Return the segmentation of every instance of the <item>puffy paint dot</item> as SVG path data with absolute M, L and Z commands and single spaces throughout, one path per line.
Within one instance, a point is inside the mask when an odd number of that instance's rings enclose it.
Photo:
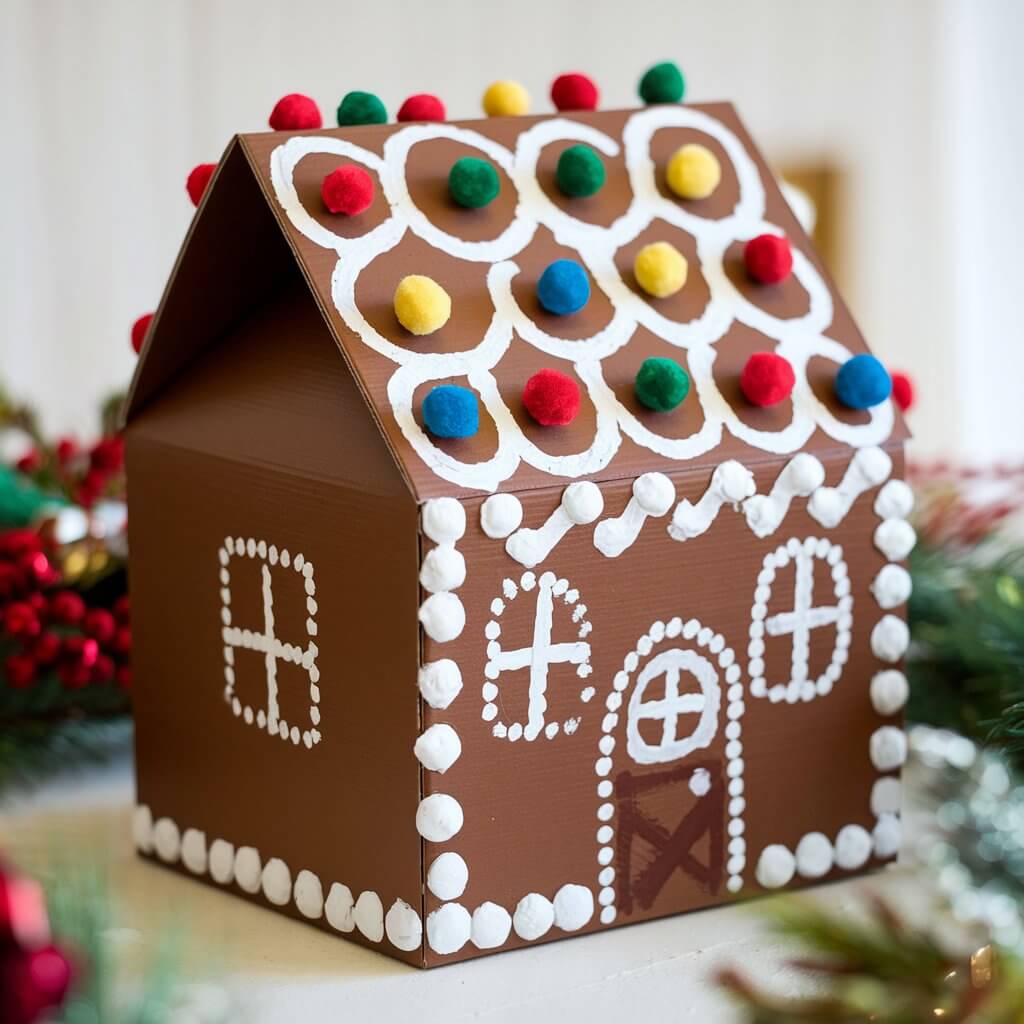
M 749 276 L 761 284 L 777 284 L 786 280 L 792 272 L 793 258 L 789 241 L 786 237 L 769 234 L 763 234 L 749 240 L 744 247 L 744 262 Z
M 466 525 L 466 514 L 463 506 L 455 497 L 434 498 L 424 504 L 421 516 L 422 528 L 427 537 L 437 544 L 453 544 L 464 536 Z
M 432 862 L 427 874 L 427 886 L 438 899 L 449 901 L 459 898 L 465 890 L 469 876 L 467 864 L 459 854 L 449 851 L 440 855 Z
M 211 876 L 218 884 L 229 884 L 234 878 L 234 872 L 235 852 L 233 844 L 221 839 L 216 839 L 211 843 L 209 851 L 209 868 Z
M 410 96 L 401 105 L 395 119 L 400 123 L 420 121 L 429 122 L 442 122 L 446 120 L 446 111 L 443 101 L 435 95 L 424 93 Z
M 903 480 L 890 480 L 881 488 L 875 502 L 874 509 L 877 515 L 884 519 L 897 518 L 905 518 L 909 516 L 914 506 L 914 497 L 913 492 L 909 485 Z
M 766 847 L 761 853 L 756 872 L 757 881 L 762 887 L 771 889 L 783 887 L 791 881 L 795 873 L 796 863 L 794 855 L 784 846 L 778 844 L 774 844 Z
M 710 196 L 719 185 L 721 178 L 721 166 L 716 156 L 705 146 L 691 142 L 677 149 L 670 158 L 666 170 L 667 184 L 673 193 L 683 199 L 694 200 L 704 199 Z
M 594 914 L 594 899 L 590 889 L 582 885 L 570 883 L 562 886 L 556 894 L 553 904 L 554 922 L 557 927 L 565 931 L 575 931 L 585 926 Z
M 291 874 L 287 865 L 279 858 L 271 858 L 266 864 L 262 871 L 261 884 L 263 892 L 268 901 L 277 906 L 283 906 L 290 902 L 292 887 Z
M 238 847 L 235 856 L 234 873 L 236 882 L 242 890 L 250 894 L 255 894 L 260 890 L 262 865 L 260 855 L 255 848 L 248 846 Z
M 463 810 L 457 800 L 448 794 L 430 794 L 420 801 L 416 816 L 417 829 L 422 837 L 431 842 L 446 842 L 460 831 L 464 822 Z
M 293 892 L 294 900 L 297 908 L 304 917 L 314 920 L 322 918 L 324 909 L 324 899 L 322 883 L 317 875 L 306 869 L 302 869 L 296 877 Z
M 363 891 L 357 899 L 353 912 L 353 920 L 359 931 L 369 940 L 373 942 L 380 942 L 384 935 L 384 918 L 383 905 L 378 893 L 371 891 Z
M 355 929 L 353 896 L 349 887 L 340 883 L 334 883 L 330 888 L 325 906 L 325 915 L 330 925 L 336 930 L 347 933 Z
M 523 517 L 523 509 L 520 500 L 513 494 L 496 494 L 486 498 L 481 507 L 481 528 L 486 535 L 493 539 L 504 539 L 520 527 Z
M 491 84 L 484 93 L 482 103 L 484 111 L 487 116 L 521 116 L 528 113 L 530 100 L 528 92 L 520 83 L 509 80 L 500 80 Z
M 686 371 L 674 360 L 663 357 L 651 357 L 644 360 L 636 374 L 634 388 L 638 401 L 647 408 L 659 412 L 668 412 L 678 407 L 688 396 L 690 389 L 690 378 Z
M 537 286 L 537 298 L 543 308 L 554 315 L 571 315 L 582 309 L 590 299 L 590 284 L 586 271 L 578 262 L 568 259 L 559 259 L 548 265 L 540 276 Z
M 821 878 L 831 870 L 833 863 L 833 847 L 828 838 L 822 832 L 813 832 L 804 835 L 797 844 L 795 855 L 796 869 L 801 876 L 808 878 Z
M 711 785 L 711 780 L 710 773 L 705 768 L 699 768 L 694 771 L 690 777 L 688 785 L 692 793 L 697 796 L 704 796 L 710 791 Z
M 878 359 L 868 353 L 861 353 L 852 357 L 841 366 L 835 377 L 834 386 L 837 398 L 847 407 L 861 410 L 871 408 L 880 404 L 890 396 L 892 389 L 892 383 L 887 371 Z
M 375 94 L 363 91 L 351 91 L 343 97 L 336 111 L 337 122 L 340 127 L 356 125 L 375 124 L 383 124 L 387 122 L 387 115 L 385 107 L 381 101 Z
M 879 524 L 874 533 L 874 544 L 889 561 L 901 561 L 908 556 L 916 543 L 916 533 L 913 527 L 903 519 L 888 519 Z
M 554 923 L 554 909 L 551 901 L 538 893 L 530 893 L 522 898 L 516 906 L 513 916 L 513 926 L 517 935 L 527 941 L 536 940 L 548 932 Z
M 399 282 L 394 295 L 394 311 L 399 323 L 414 336 L 426 336 L 442 328 L 451 316 L 451 299 L 447 292 L 434 280 L 424 275 L 415 274 L 406 276 Z
M 897 855 L 902 845 L 902 829 L 900 819 L 894 814 L 883 814 L 877 823 L 873 832 L 873 848 L 876 856 L 883 859 L 887 859 Z
M 682 101 L 685 91 L 685 79 L 678 65 L 673 62 L 663 62 L 653 66 L 646 71 L 640 80 L 638 91 L 641 98 L 646 104 L 669 103 L 677 103 Z
M 789 462 L 789 470 L 794 488 L 799 494 L 808 495 L 821 486 L 825 479 L 825 472 L 822 463 L 815 457 L 807 453 L 799 453 Z
M 188 870 L 196 874 L 203 874 L 207 871 L 208 859 L 205 833 L 199 830 L 190 828 L 186 830 L 182 838 L 181 852 L 182 862 Z
M 565 149 L 559 157 L 556 168 L 556 182 L 562 194 L 574 198 L 584 198 L 596 194 L 604 185 L 606 178 L 604 163 L 598 153 L 590 146 L 583 144 L 575 144 Z
M 872 592 L 879 605 L 884 609 L 891 609 L 908 602 L 912 589 L 912 582 L 909 572 L 900 565 L 890 564 L 885 566 L 880 570 L 871 585 Z
M 421 605 L 418 617 L 427 635 L 433 640 L 440 643 L 451 641 L 461 634 L 465 626 L 465 610 L 458 596 L 448 592 L 430 595 Z
M 446 723 L 438 723 L 429 727 L 415 742 L 414 751 L 421 764 L 428 770 L 443 773 L 455 763 L 462 751 L 461 741 L 455 729 Z
M 180 852 L 180 832 L 175 822 L 169 818 L 165 817 L 157 820 L 153 830 L 153 841 L 155 850 L 160 859 L 170 863 L 178 859 Z
M 423 560 L 419 577 L 421 586 L 429 592 L 438 592 L 456 589 L 466 581 L 466 566 L 464 556 L 451 545 L 441 545 L 429 551 Z
M 604 506 L 604 501 L 599 487 L 591 481 L 581 481 L 569 485 L 563 493 L 561 506 L 571 521 L 577 525 L 586 525 L 596 520 L 602 513 Z
M 491 203 L 500 193 L 500 179 L 494 166 L 488 161 L 471 157 L 463 157 L 454 163 L 449 173 L 448 182 L 449 193 L 454 202 L 465 208 L 474 209 L 481 208 Z
M 898 670 L 884 670 L 873 677 L 870 686 L 870 695 L 872 704 L 877 713 L 884 716 L 896 714 L 905 706 L 909 696 L 909 686 L 906 676 Z
M 448 903 L 428 915 L 426 923 L 427 939 L 432 950 L 440 955 L 449 955 L 459 951 L 469 940 L 472 932 L 472 920 L 469 911 L 458 903 Z
M 512 925 L 512 918 L 506 909 L 492 902 L 485 902 L 473 911 L 471 926 L 471 938 L 474 945 L 481 949 L 492 949 L 500 947 L 508 940 Z
M 887 776 L 876 780 L 872 788 L 870 803 L 872 813 L 879 817 L 885 814 L 896 814 L 900 811 L 902 804 L 902 786 L 899 778 Z
M 877 658 L 890 662 L 895 662 L 901 659 L 906 652 L 909 645 L 909 630 L 905 621 L 892 615 L 886 615 L 876 623 L 872 630 L 870 643 L 872 651 Z
M 145 805 L 139 805 L 134 808 L 132 819 L 132 830 L 133 840 L 136 848 L 144 852 L 151 852 L 153 848 L 153 825 L 151 812 L 149 807 Z
M 422 942 L 423 925 L 419 915 L 408 903 L 398 898 L 388 911 L 384 921 L 385 929 L 389 941 L 397 948 L 404 951 L 411 951 L 419 948 Z
M 869 742 L 870 757 L 873 765 L 881 772 L 892 771 L 902 766 L 906 759 L 907 749 L 907 739 L 903 730 L 894 726 L 882 726 L 873 733 Z
M 842 827 L 836 837 L 835 848 L 835 860 L 838 867 L 844 870 L 857 870 L 865 864 L 871 855 L 872 851 L 872 840 L 870 834 L 861 826 L 852 824 Z

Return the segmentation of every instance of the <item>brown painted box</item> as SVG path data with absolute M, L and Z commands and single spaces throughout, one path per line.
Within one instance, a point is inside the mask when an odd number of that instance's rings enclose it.
M 860 871 L 898 852 L 906 623 L 909 491 L 901 479 L 904 425 L 888 399 L 865 412 L 843 408 L 832 392 L 837 366 L 867 347 L 731 106 L 719 104 L 453 124 L 418 124 L 240 136 L 229 147 L 189 233 L 144 351 L 126 413 L 137 692 L 138 846 L 144 855 L 418 966 L 431 966 Z M 439 332 L 416 338 L 398 324 L 391 303 L 397 281 L 409 273 L 429 274 L 452 296 L 452 317 Z M 575 378 L 583 395 L 581 413 L 566 427 L 541 428 L 521 407 L 524 380 L 546 366 Z M 460 383 L 477 395 L 482 421 L 474 437 L 438 440 L 424 428 L 420 403 L 436 383 Z M 722 164 L 722 182 L 707 200 L 679 200 L 664 184 L 667 158 L 685 143 L 704 144 Z M 687 285 L 672 298 L 650 299 L 632 278 L 635 253 L 650 241 L 670 241 L 688 260 Z M 785 356 L 797 376 L 791 398 L 766 409 L 747 404 L 737 380 L 750 353 L 767 350 Z M 593 293 L 582 311 L 558 318 L 541 309 L 534 290 L 542 269 L 559 257 L 585 266 Z M 671 412 L 653 412 L 637 402 L 633 381 L 641 362 L 670 356 L 691 376 L 691 396 Z M 325 173 L 349 161 L 367 168 L 377 185 L 374 206 L 356 218 L 328 214 L 318 194 Z M 483 156 L 500 171 L 501 195 L 487 208 L 466 211 L 447 197 L 447 170 L 463 155 Z M 559 153 L 580 142 L 602 153 L 608 181 L 588 200 L 562 197 L 553 179 Z M 779 285 L 756 285 L 743 270 L 743 242 L 764 232 L 788 235 L 795 272 Z

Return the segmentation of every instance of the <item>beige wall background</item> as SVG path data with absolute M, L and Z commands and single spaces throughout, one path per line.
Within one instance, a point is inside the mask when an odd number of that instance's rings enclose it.
M 437 91 L 454 117 L 476 116 L 483 87 L 495 77 L 518 77 L 546 110 L 549 80 L 561 70 L 585 70 L 599 81 L 604 106 L 632 106 L 639 74 L 657 59 L 674 58 L 685 68 L 691 100 L 731 99 L 774 164 L 828 162 L 843 168 L 843 290 L 865 332 L 887 364 L 912 371 L 922 395 L 912 420 L 921 454 L 954 453 L 981 461 L 1024 454 L 1024 416 L 1018 394 L 1024 374 L 1024 346 L 1017 303 L 1024 267 L 1017 236 L 1024 223 L 1020 97 L 1024 91 L 1024 5 L 1012 0 L 650 0 L 527 0 L 500 5 L 478 0 L 354 4 L 345 0 L 175 0 L 0 0 L 0 231 L 0 380 L 38 403 L 51 429 L 89 431 L 100 395 L 125 384 L 135 363 L 126 338 L 133 318 L 155 306 L 192 213 L 183 182 L 193 164 L 217 159 L 233 131 L 261 129 L 276 98 L 290 90 L 312 94 L 329 118 L 340 96 L 353 87 L 379 92 L 391 111 L 412 91 Z

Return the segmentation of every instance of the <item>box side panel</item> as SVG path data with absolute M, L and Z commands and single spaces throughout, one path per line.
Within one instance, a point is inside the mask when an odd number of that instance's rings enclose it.
M 127 445 L 136 701 L 138 797 L 137 840 L 155 859 L 409 962 L 423 963 L 419 937 L 421 857 L 414 821 L 419 795 L 419 772 L 412 750 L 420 718 L 414 689 L 418 660 L 416 506 L 407 495 L 379 495 L 174 446 L 130 427 Z M 384 916 L 400 901 L 399 908 L 385 933 Z
M 877 448 L 819 463 L 821 478 L 796 471 L 787 459 L 755 468 L 750 482 L 760 499 L 737 507 L 716 497 L 710 474 L 676 475 L 661 516 L 643 514 L 626 481 L 602 486 L 603 510 L 591 524 L 566 526 L 561 491 L 522 494 L 523 528 L 510 547 L 537 564 L 525 565 L 481 529 L 481 502 L 467 503 L 467 532 L 459 543 L 468 571 L 461 593 L 467 622 L 459 638 L 441 645 L 425 640 L 424 659 L 450 658 L 458 664 L 464 688 L 446 708 L 425 707 L 424 724 L 446 723 L 460 735 L 462 754 L 444 773 L 425 771 L 424 792 L 449 794 L 459 802 L 465 823 L 448 841 L 425 843 L 429 965 L 642 920 L 847 874 L 891 860 L 899 844 L 898 767 L 902 760 L 901 666 L 906 575 L 899 543 L 879 545 L 877 528 L 907 515 L 903 485 L 883 492 L 882 477 L 902 478 L 902 453 L 897 445 L 888 456 Z M 430 877 L 442 853 L 461 856 L 469 871 L 464 892 L 435 892 Z M 447 905 L 456 902 L 472 915 L 465 941 L 456 946 L 467 921 Z M 888 670 L 887 701 L 872 680 Z

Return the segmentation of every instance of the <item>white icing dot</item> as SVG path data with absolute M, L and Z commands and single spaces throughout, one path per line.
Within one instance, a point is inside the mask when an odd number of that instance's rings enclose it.
M 261 884 L 261 861 L 259 853 L 255 848 L 248 846 L 238 847 L 235 856 L 234 871 L 235 881 L 242 890 L 253 895 L 259 891 Z
M 323 916 L 324 900 L 322 883 L 317 875 L 306 869 L 302 869 L 296 877 L 293 892 L 294 900 L 297 908 L 304 917 L 315 920 Z
M 209 850 L 209 868 L 211 876 L 217 883 L 224 885 L 230 883 L 234 877 L 234 866 L 235 852 L 232 844 L 222 839 L 215 839 L 211 844 Z
M 349 887 L 340 883 L 334 883 L 330 888 L 325 906 L 325 915 L 329 924 L 336 930 L 347 933 L 355 929 L 353 896 Z
M 353 920 L 359 931 L 369 940 L 373 942 L 380 942 L 384 935 L 384 915 L 382 902 L 378 894 L 372 891 L 363 891 L 357 899 L 353 912 Z
M 465 626 L 465 610 L 461 601 L 456 595 L 448 592 L 432 594 L 421 604 L 418 617 L 427 635 L 435 641 L 441 643 L 453 640 L 461 634 Z
M 693 794 L 699 797 L 705 795 L 710 791 L 711 785 L 711 780 L 710 773 L 704 768 L 697 768 L 690 777 L 689 782 L 689 788 Z
M 728 502 L 735 505 L 754 494 L 757 489 L 751 472 L 736 460 L 729 460 L 718 465 L 713 477 L 718 477 L 718 484 L 722 497 Z
M 180 835 L 178 827 L 174 821 L 164 816 L 156 821 L 153 831 L 153 842 L 157 855 L 166 862 L 171 863 L 178 859 L 180 851 Z
M 153 828 L 151 811 L 147 805 L 137 805 L 133 811 L 132 824 L 132 834 L 136 848 L 144 852 L 152 852 L 153 846 Z
M 188 870 L 196 874 L 204 874 L 207 869 L 207 854 L 205 833 L 199 830 L 191 828 L 186 830 L 182 838 L 181 851 L 182 862 Z
M 886 615 L 875 624 L 871 634 L 871 648 L 874 655 L 881 660 L 892 662 L 896 662 L 905 654 L 909 644 L 909 630 L 905 621 L 893 615 Z
M 466 522 L 465 509 L 457 499 L 449 497 L 428 500 L 423 507 L 422 516 L 422 524 L 424 533 L 437 544 L 451 544 L 459 540 L 465 532 Z
M 807 453 L 799 453 L 788 463 L 793 489 L 797 494 L 808 495 L 824 484 L 825 476 L 824 468 L 818 459 Z
M 867 480 L 874 486 L 880 484 L 888 478 L 892 469 L 892 459 L 883 449 L 877 447 L 859 448 L 853 458 L 851 464 L 856 464 Z
M 423 925 L 419 915 L 407 902 L 397 898 L 385 917 L 385 931 L 390 942 L 397 948 L 404 951 L 411 951 L 420 947 L 422 940 Z
M 565 931 L 575 931 L 586 925 L 593 915 L 594 909 L 593 895 L 590 889 L 582 885 L 569 883 L 561 887 L 556 894 L 553 905 L 555 925 Z
M 450 955 L 460 950 L 472 936 L 472 919 L 468 910 L 460 904 L 448 903 L 428 915 L 426 923 L 427 937 L 430 948 L 440 955 Z
M 448 851 L 441 854 L 432 862 L 427 874 L 427 886 L 436 897 L 443 901 L 450 901 L 459 898 L 465 890 L 469 875 L 466 861 L 457 853 Z
M 831 870 L 833 863 L 833 850 L 832 845 L 828 838 L 821 832 L 811 832 L 803 836 L 797 844 L 795 855 L 797 873 L 806 878 L 820 878 Z
M 466 566 L 464 556 L 451 545 L 443 545 L 434 548 L 427 553 L 422 562 L 419 578 L 421 586 L 426 590 L 433 593 L 457 589 L 466 581 Z
M 485 902 L 475 909 L 472 915 L 471 936 L 474 945 L 481 949 L 491 949 L 499 947 L 507 941 L 512 927 L 512 917 L 505 908 L 491 902 Z
M 420 692 L 426 702 L 433 708 L 439 710 L 445 710 L 459 694 L 463 684 L 460 671 L 456 661 L 445 658 L 425 664 L 418 672 L 418 684 Z
M 872 788 L 870 803 L 872 812 L 878 817 L 887 814 L 894 814 L 899 812 L 902 804 L 902 788 L 900 780 L 895 777 L 887 776 L 876 780 Z
M 417 809 L 416 820 L 417 829 L 421 836 L 431 842 L 446 842 L 459 832 L 464 822 L 463 810 L 457 800 L 448 794 L 437 793 L 429 795 L 422 799 Z
M 885 609 L 892 609 L 904 603 L 909 599 L 912 589 L 912 582 L 909 572 L 901 566 L 894 564 L 887 564 L 878 573 L 871 585 L 872 592 L 879 606 Z
M 486 535 L 493 539 L 504 539 L 517 530 L 522 523 L 523 509 L 520 500 L 512 494 L 496 494 L 486 498 L 481 507 L 481 528 Z
M 870 686 L 870 696 L 873 707 L 878 714 L 886 716 L 895 714 L 903 708 L 909 696 L 909 685 L 906 677 L 901 671 L 891 669 L 879 672 L 872 678 Z
M 882 726 L 873 733 L 870 739 L 870 757 L 873 764 L 878 770 L 883 772 L 897 769 L 905 762 L 907 751 L 907 741 L 905 733 L 900 729 L 894 726 Z
M 614 922 L 617 915 L 616 908 L 613 906 L 607 906 L 602 909 L 600 916 L 601 924 L 609 925 Z
M 637 477 L 632 486 L 633 495 L 641 509 L 651 516 L 660 517 L 666 514 L 674 502 L 676 496 L 675 487 L 669 477 L 662 473 L 656 472 L 650 472 Z
M 577 525 L 585 525 L 591 523 L 601 515 L 604 505 L 603 497 L 599 488 L 596 484 L 590 481 L 581 481 L 569 485 L 565 490 L 562 497 L 561 506 L 571 521 Z
M 266 864 L 262 872 L 261 883 L 263 892 L 268 901 L 277 906 L 283 906 L 290 902 L 292 891 L 291 873 L 287 865 L 279 858 L 271 858 Z
M 901 561 L 909 555 L 916 542 L 916 534 L 912 526 L 905 519 L 888 519 L 881 522 L 874 532 L 874 544 L 889 561 Z
M 876 499 L 874 507 L 875 512 L 881 519 L 900 518 L 907 518 L 914 507 L 914 497 L 913 492 L 909 485 L 903 480 L 890 480 L 881 489 Z
M 763 888 L 780 888 L 786 885 L 792 880 L 796 867 L 795 857 L 784 845 L 774 844 L 766 847 L 761 853 L 756 872 L 757 881 Z
M 902 842 L 902 828 L 899 818 L 894 814 L 887 813 L 880 816 L 873 832 L 873 848 L 876 856 L 883 859 L 891 858 L 899 852 Z
M 462 746 L 458 734 L 452 726 L 442 723 L 431 725 L 416 741 L 414 751 L 421 764 L 429 770 L 444 773 L 461 756 Z
M 513 916 L 513 926 L 518 936 L 527 941 L 538 939 L 548 932 L 554 922 L 554 909 L 551 901 L 538 893 L 530 893 L 522 898 L 516 906 Z
M 866 829 L 859 825 L 852 824 L 842 827 L 836 837 L 835 848 L 835 860 L 838 867 L 845 870 L 856 870 L 863 866 L 871 855 L 872 849 L 872 840 Z

